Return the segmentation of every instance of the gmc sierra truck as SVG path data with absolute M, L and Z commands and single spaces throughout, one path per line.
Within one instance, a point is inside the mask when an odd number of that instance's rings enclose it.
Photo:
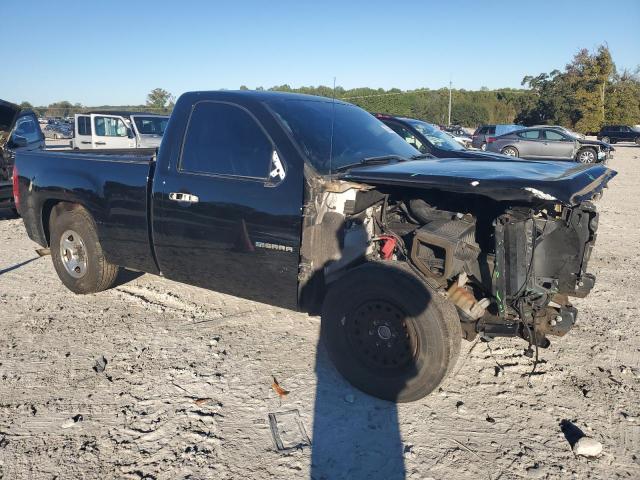
M 77 294 L 95 293 L 113 286 L 121 266 L 265 303 L 321 315 L 321 337 L 337 369 L 355 386 L 372 395 L 395 401 L 413 401 L 433 391 L 454 366 L 463 338 L 509 336 L 524 338 L 530 349 L 549 346 L 549 336 L 564 336 L 577 320 L 570 298 L 587 296 L 596 280 L 586 267 L 596 238 L 598 215 L 593 202 L 616 173 L 605 166 L 519 160 L 434 158 L 417 151 L 383 123 L 357 106 L 326 98 L 270 92 L 188 92 L 180 97 L 170 119 L 157 155 L 69 152 L 17 153 L 14 179 L 17 204 L 30 239 L 50 249 L 55 269 L 65 286 Z

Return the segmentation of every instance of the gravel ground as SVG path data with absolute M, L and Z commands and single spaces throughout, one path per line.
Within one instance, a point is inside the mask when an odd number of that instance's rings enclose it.
M 62 287 L 47 256 L 39 259 L 19 220 L 0 210 L 0 479 L 151 478 L 234 478 L 393 479 L 640 478 L 640 306 L 638 281 L 640 234 L 640 146 L 619 146 L 610 166 L 620 172 L 599 204 L 601 215 L 598 241 L 590 264 L 599 279 L 590 297 L 576 302 L 580 313 L 577 327 L 540 354 L 544 361 L 528 387 L 532 360 L 522 354 L 526 345 L 522 340 L 501 339 L 488 343 L 465 343 L 453 378 L 437 392 L 418 402 L 398 406 L 373 399 L 351 388 L 337 375 L 318 343 L 319 319 L 175 283 L 152 275 L 123 274 L 118 287 L 96 295 L 76 296 Z M 571 444 L 582 433 L 602 443 L 604 452 L 596 459 L 573 455 Z M 270 415 L 274 413 L 283 446 L 292 449 L 278 451 L 270 427 Z M 281 400 L 271 387 L 274 376 L 289 394 Z

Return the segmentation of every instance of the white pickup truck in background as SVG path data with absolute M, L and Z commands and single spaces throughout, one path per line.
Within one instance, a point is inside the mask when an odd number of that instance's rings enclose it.
M 74 135 L 71 143 L 72 149 L 116 149 L 139 148 L 154 148 L 159 147 L 169 118 L 168 116 L 137 112 L 89 112 L 81 114 L 76 114 L 74 120 Z

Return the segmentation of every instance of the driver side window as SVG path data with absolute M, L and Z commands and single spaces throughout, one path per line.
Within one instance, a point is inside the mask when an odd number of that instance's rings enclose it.
M 557 141 L 561 141 L 566 140 L 566 137 L 561 134 L 558 132 L 550 130 L 549 130 L 544 131 L 544 132 L 546 140 Z

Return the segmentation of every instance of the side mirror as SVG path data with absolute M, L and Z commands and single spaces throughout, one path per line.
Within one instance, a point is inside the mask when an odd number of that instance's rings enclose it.
M 134 138 L 134 134 L 131 128 L 128 127 L 127 130 L 127 137 L 131 139 L 133 139 Z
M 11 140 L 12 146 L 20 148 L 21 147 L 25 147 L 29 144 L 26 138 L 22 136 L 14 134 L 11 138 Z

